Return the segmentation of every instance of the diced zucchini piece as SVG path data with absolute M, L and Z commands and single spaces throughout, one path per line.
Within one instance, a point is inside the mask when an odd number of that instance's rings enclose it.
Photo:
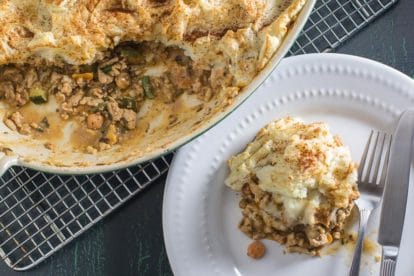
M 72 74 L 72 78 L 76 80 L 78 79 L 91 80 L 92 80 L 94 76 L 93 73 L 94 72 L 87 72 L 85 73 L 78 73 Z
M 109 65 L 105 66 L 99 69 L 106 74 L 109 74 L 107 73 L 111 72 L 112 68 L 112 65 Z
M 124 57 L 128 58 L 130 57 L 135 58 L 140 57 L 140 53 L 141 54 L 139 50 L 131 47 L 124 47 L 126 48 L 122 48 L 120 51 L 121 56 Z
M 138 111 L 136 99 L 129 97 L 123 97 L 118 101 L 119 107 L 123 108 L 130 109 L 136 112 Z
M 35 104 L 42 104 L 47 102 L 48 100 L 48 95 L 47 91 L 42 88 L 38 86 L 34 86 L 30 88 L 29 93 L 29 99 Z
M 91 108 L 91 112 L 94 113 L 105 110 L 105 109 L 107 105 L 105 102 L 101 102 L 103 103 L 99 103 L 98 105 Z
M 40 124 L 32 123 L 30 126 L 36 130 L 36 131 L 41 132 L 43 133 L 46 129 L 50 127 L 50 125 L 48 121 L 47 117 L 45 117 L 38 123 Z
M 47 117 L 45 117 L 40 121 L 39 125 L 43 128 L 49 128 L 50 126 L 49 122 Z
M 125 47 L 122 47 L 120 50 L 120 54 L 123 58 L 127 59 L 130 64 L 139 64 L 145 61 L 143 54 L 139 49 L 132 47 L 127 47 L 129 46 Z
M 142 81 L 142 86 L 144 90 L 145 97 L 149 99 L 151 99 L 155 98 L 155 94 L 153 92 L 153 88 L 151 84 L 150 77 L 148 76 L 143 76 Z
M 99 65 L 97 63 L 93 63 L 90 67 L 91 67 L 91 71 L 93 72 L 94 76 L 95 79 L 98 71 L 98 69 Z
M 44 129 L 42 127 L 38 126 L 39 127 L 35 127 L 34 130 L 42 133 L 44 132 Z

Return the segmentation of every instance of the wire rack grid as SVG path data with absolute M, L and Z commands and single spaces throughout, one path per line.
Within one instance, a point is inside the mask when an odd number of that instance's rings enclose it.
M 77 176 L 63 176 L 44 173 L 21 167 L 12 167 L 0 179 L 0 256 L 8 266 L 16 270 L 26 270 L 35 266 L 60 249 L 153 182 L 168 170 L 173 154 L 173 152 L 156 160 L 122 170 L 101 174 Z M 289 52 L 290 55 L 329 51 L 334 49 L 367 24 L 394 4 L 398 0 L 319 0 L 301 34 Z

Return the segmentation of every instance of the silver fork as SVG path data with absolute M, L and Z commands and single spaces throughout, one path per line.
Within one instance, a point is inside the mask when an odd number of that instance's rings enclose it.
M 359 221 L 358 238 L 357 240 L 349 276 L 355 276 L 359 275 L 360 266 L 364 235 L 366 230 L 367 223 L 372 211 L 379 206 L 385 183 L 386 173 L 390 151 L 390 147 L 392 138 L 391 135 L 384 133 L 371 131 L 370 135 L 362 156 L 358 170 L 358 177 L 357 182 L 360 196 L 355 202 L 359 212 Z

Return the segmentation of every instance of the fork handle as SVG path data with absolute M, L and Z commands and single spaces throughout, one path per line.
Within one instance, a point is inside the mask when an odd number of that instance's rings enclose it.
M 358 238 L 356 244 L 352 262 L 350 271 L 349 272 L 349 276 L 358 276 L 359 274 L 361 258 L 362 253 L 364 236 L 366 231 L 366 227 L 371 213 L 371 210 L 363 209 L 361 209 L 359 213 L 360 214 L 359 219 L 359 223 Z
M 394 276 L 395 274 L 395 270 L 398 253 L 398 251 L 399 251 L 397 247 L 389 246 L 383 246 L 382 251 L 382 256 L 380 272 L 380 276 Z

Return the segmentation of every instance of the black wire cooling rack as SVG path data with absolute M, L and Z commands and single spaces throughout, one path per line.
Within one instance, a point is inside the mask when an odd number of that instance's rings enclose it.
M 77 176 L 62 176 L 44 173 L 21 167 L 12 167 L 0 179 L 0 256 L 13 270 L 26 270 L 38 264 L 80 235 L 125 202 L 148 186 L 168 170 L 173 154 L 171 153 L 156 160 L 122 170 L 101 174 Z M 398 0 L 319 0 L 301 34 L 289 52 L 290 55 L 331 51 L 393 5 Z

